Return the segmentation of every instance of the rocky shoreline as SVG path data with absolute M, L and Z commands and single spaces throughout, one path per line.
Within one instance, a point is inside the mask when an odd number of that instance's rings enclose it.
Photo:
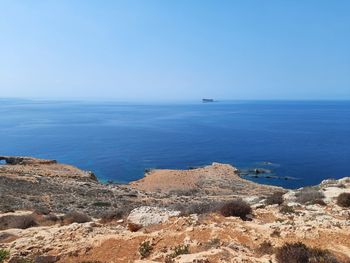
M 9 253 L 3 262 L 191 262 L 278 262 L 278 248 L 289 242 L 301 241 L 308 246 L 330 251 L 335 262 L 350 262 L 350 208 L 339 205 L 338 196 L 343 193 L 350 193 L 350 178 L 323 181 L 320 185 L 303 189 L 291 190 L 273 186 L 256 184 L 240 177 L 237 169 L 229 165 L 217 163 L 199 168 L 187 170 L 151 170 L 143 179 L 124 185 L 99 183 L 93 173 L 84 171 L 72 166 L 58 163 L 54 160 L 45 160 L 27 157 L 0 156 L 7 163 L 0 165 L 0 263 L 2 250 Z M 223 204 L 228 204 L 234 199 L 250 207 L 246 217 L 232 215 L 225 217 L 222 208 Z M 271 246 L 269 251 L 261 252 L 263 244 Z

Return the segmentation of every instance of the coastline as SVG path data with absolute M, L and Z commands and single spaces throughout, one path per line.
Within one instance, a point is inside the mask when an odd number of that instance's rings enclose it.
M 129 184 L 101 184 L 92 173 L 51 160 L 45 160 L 28 157 L 11 157 L 12 164 L 0 165 L 0 248 L 9 251 L 11 263 L 24 259 L 42 262 L 78 263 L 85 262 L 144 262 L 145 258 L 138 252 L 144 241 L 150 242 L 152 250 L 146 257 L 149 262 L 162 262 L 173 253 L 176 246 L 185 246 L 189 250 L 184 254 L 171 256 L 172 262 L 254 262 L 258 263 L 275 262 L 274 251 L 261 255 L 259 249 L 266 242 L 277 249 L 287 242 L 302 242 L 312 248 L 327 249 L 333 253 L 339 262 L 348 262 L 350 249 L 350 214 L 348 209 L 340 207 L 336 202 L 338 195 L 342 193 L 350 193 L 350 177 L 337 180 L 325 180 L 316 186 L 293 190 L 266 185 L 261 185 L 241 178 L 238 174 L 238 170 L 230 165 L 217 163 L 196 169 L 184 170 L 152 170 L 143 178 Z M 227 217 L 222 215 L 219 208 L 235 199 L 250 206 L 251 211 L 247 218 Z

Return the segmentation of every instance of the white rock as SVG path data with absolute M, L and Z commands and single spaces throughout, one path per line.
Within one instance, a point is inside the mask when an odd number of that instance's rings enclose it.
M 144 206 L 133 209 L 127 218 L 129 222 L 140 225 L 145 226 L 151 225 L 154 224 L 158 224 L 166 221 L 171 217 L 179 216 L 181 212 L 177 211 L 169 210 L 165 208 L 154 207 L 148 206 Z

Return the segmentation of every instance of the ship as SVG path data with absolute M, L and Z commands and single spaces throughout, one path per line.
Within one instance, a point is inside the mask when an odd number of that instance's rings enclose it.
M 214 99 L 204 98 L 202 100 L 203 103 L 214 102 Z

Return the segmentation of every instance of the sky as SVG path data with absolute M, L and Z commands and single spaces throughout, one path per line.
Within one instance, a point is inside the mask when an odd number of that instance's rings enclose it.
M 0 97 L 69 99 L 158 100 L 194 100 L 203 98 L 226 99 L 269 99 L 305 100 L 312 99 L 350 99 L 350 1 L 346 0 L 227 0 L 128 0 L 122 1 L 54 0 L 0 0 Z

